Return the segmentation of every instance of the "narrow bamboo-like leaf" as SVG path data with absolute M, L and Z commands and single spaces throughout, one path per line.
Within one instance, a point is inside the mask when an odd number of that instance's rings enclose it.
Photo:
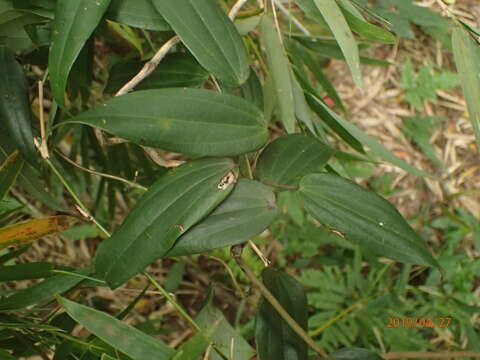
M 214 307 L 210 300 L 207 305 L 206 304 L 195 319 L 195 320 L 202 330 L 221 352 L 230 359 L 232 353 L 235 360 L 250 360 L 254 354 L 254 350 L 235 328 L 233 328 L 220 310 Z M 221 360 L 224 358 L 219 356 L 216 352 L 211 351 L 209 360 Z
M 171 170 L 157 180 L 141 198 L 118 230 L 109 238 L 102 243 L 96 254 L 95 261 L 96 270 L 114 289 L 141 271 L 154 260 L 165 255 L 181 235 L 215 208 L 232 191 L 235 178 L 232 171 L 235 165 L 230 159 L 201 159 L 184 164 Z
M 59 210 L 59 211 L 64 210 L 57 200 L 52 197 L 44 188 L 41 182 L 37 180 L 41 176 L 38 170 L 28 163 L 25 162 L 17 178 L 17 183 L 28 193 L 52 209 Z M 6 133 L 0 125 L 0 163 L 6 160 L 9 154 L 15 151 L 16 147 L 12 142 L 10 137 Z
M 325 41 L 313 38 L 310 40 L 303 39 L 301 38 L 297 38 L 300 43 L 325 58 L 329 58 L 345 60 L 345 57 L 337 43 L 333 43 L 329 40 Z M 382 59 L 366 57 L 367 56 L 360 56 L 360 63 L 365 65 L 384 66 L 389 66 L 393 64 L 388 61 Z
M 248 55 L 242 39 L 233 23 L 214 0 L 152 0 L 153 4 L 170 25 L 191 52 L 203 67 L 220 79 L 231 85 L 240 85 L 247 80 L 250 71 Z
M 316 97 L 310 94 L 306 94 L 306 99 L 311 108 L 331 130 L 335 133 L 349 145 L 354 149 L 362 154 L 366 153 L 361 142 L 354 137 L 350 132 L 337 121 L 335 117 L 325 110 L 326 105 Z
M 478 152 L 480 149 L 480 64 L 480 46 L 462 27 L 455 27 L 452 36 L 452 43 L 455 62 L 461 79 L 461 83 L 467 104 L 470 118 L 475 134 Z
M 373 155 L 381 157 L 393 164 L 414 175 L 425 177 L 431 177 L 428 173 L 418 169 L 399 158 L 392 153 L 375 139 L 364 132 L 351 122 L 344 119 L 328 108 L 328 106 L 313 98 L 312 104 L 313 102 L 317 113 L 329 126 L 333 119 L 337 123 L 360 143 L 368 147 Z
M 332 360 L 382 360 L 383 358 L 377 354 L 365 349 L 353 347 L 351 348 L 346 348 L 333 352 L 330 356 Z
M 389 44 L 395 44 L 395 36 L 388 31 L 375 25 L 369 23 L 351 13 L 351 11 L 345 7 L 342 6 L 342 12 L 348 24 L 354 32 L 358 34 L 367 40 Z
M 310 173 L 321 171 L 335 151 L 334 149 L 323 144 L 314 137 L 301 134 L 293 134 L 277 138 L 266 147 L 261 154 L 258 160 L 255 174 L 257 178 L 268 183 L 287 185 L 297 185 L 302 177 Z
M 287 44 L 292 57 L 293 56 L 300 57 L 304 63 L 312 73 L 320 84 L 338 107 L 341 111 L 346 112 L 346 110 L 340 97 L 332 84 L 322 71 L 319 64 L 303 45 L 296 41 L 291 40 L 287 42 Z
M 290 75 L 291 71 L 289 62 L 282 44 L 279 39 L 279 35 L 276 30 L 270 18 L 264 16 L 261 21 L 260 26 L 261 36 L 261 40 L 267 55 L 267 60 L 269 67 L 274 89 L 277 97 L 278 104 L 280 111 L 280 117 L 283 124 L 288 133 L 293 133 L 295 130 L 296 117 L 295 119 L 295 108 L 294 91 Z
M 111 0 L 111 2 L 106 13 L 106 17 L 117 22 L 143 29 L 161 31 L 167 31 L 171 30 L 170 26 L 165 20 L 157 11 L 150 0 Z
M 30 220 L 0 228 L 0 249 L 12 246 L 16 246 L 31 242 L 43 236 L 54 233 L 63 231 L 72 226 L 77 220 L 70 216 L 60 215 L 58 216 L 52 216 L 38 219 Z
M 375 254 L 408 263 L 439 266 L 428 250 L 423 240 L 409 225 L 395 207 L 386 200 L 372 191 L 367 190 L 351 181 L 335 175 L 327 174 L 312 174 L 304 177 L 300 183 L 300 192 L 305 202 L 305 206 L 308 212 L 319 221 L 326 225 L 343 233 L 347 238 L 356 242 Z
M 257 351 L 259 360 L 308 360 L 308 349 L 307 345 L 291 328 L 280 316 L 274 308 L 264 299 L 262 299 L 256 317 L 256 327 L 255 332 L 257 347 Z M 307 330 L 308 325 L 307 304 L 306 296 L 302 287 L 293 277 L 285 273 L 269 267 L 263 271 L 262 276 L 264 284 L 272 294 L 290 315 L 303 329 Z
M 10 188 L 15 182 L 18 175 L 23 166 L 23 162 L 18 155 L 18 150 L 7 157 L 7 158 L 0 166 L 0 202 L 8 192 Z
M 184 53 L 177 53 L 166 56 L 162 61 L 161 66 L 157 67 L 154 72 L 145 79 L 135 88 L 136 90 L 160 88 L 175 87 L 198 87 L 207 80 L 208 74 L 196 61 L 192 56 Z M 108 82 L 104 92 L 108 93 L 114 93 L 138 73 L 143 66 L 145 62 L 126 62 L 114 65 L 110 71 Z
M 22 66 L 17 62 L 13 53 L 3 46 L 0 47 L 0 126 L 5 127 L 11 139 L 20 150 L 24 156 L 26 160 L 34 165 L 37 158 L 37 153 L 34 146 L 32 129 L 31 124 L 31 110 L 28 95 L 28 86 Z
M 162 148 L 168 150 L 192 155 L 215 156 L 225 156 L 236 155 L 253 151 L 261 147 L 268 140 L 268 132 L 261 112 L 256 106 L 236 96 L 222 94 L 212 91 L 200 89 L 159 89 L 139 91 L 110 99 L 105 104 L 100 104 L 65 123 L 80 123 L 96 127 L 138 144 Z
M 360 61 L 358 48 L 353 35 L 344 17 L 340 8 L 335 0 L 314 0 L 315 4 L 321 13 L 335 37 L 344 55 L 351 72 L 354 81 L 359 88 L 363 88 L 363 83 L 360 68 Z
M 0 281 L 16 281 L 34 279 L 44 278 L 48 277 L 53 276 L 52 269 L 53 271 L 54 267 L 51 263 L 43 262 L 36 262 L 32 263 L 27 263 L 8 266 L 4 266 L 0 267 Z
M 82 276 L 91 274 L 91 269 L 82 269 L 75 272 L 80 276 L 68 275 L 60 275 L 54 276 L 43 281 L 28 288 L 17 291 L 12 295 L 0 301 L 0 311 L 9 311 L 23 309 L 29 306 L 37 304 L 43 304 L 53 300 L 55 296 L 63 293 L 71 289 L 84 280 Z
M 86 306 L 71 301 L 64 298 L 59 298 L 60 303 L 70 316 L 92 333 L 107 343 L 134 360 L 144 360 L 148 359 L 169 360 L 175 355 L 175 351 L 160 341 L 129 325 L 125 324 L 109 315 Z
M 91 35 L 98 24 L 109 5 L 110 0 L 79 0 L 75 1 L 65 0 L 58 0 L 55 9 L 55 16 L 52 29 L 52 43 L 49 55 L 49 71 L 53 96 L 58 104 L 62 107 L 66 104 L 64 94 L 69 74 L 74 62 L 85 43 Z
M 259 234 L 267 228 L 277 215 L 277 210 L 275 202 L 275 196 L 269 188 L 255 181 L 241 178 L 230 196 L 206 218 L 186 232 L 175 244 L 171 250 L 167 253 L 166 257 L 181 256 L 207 252 L 214 249 L 238 244 L 246 241 Z

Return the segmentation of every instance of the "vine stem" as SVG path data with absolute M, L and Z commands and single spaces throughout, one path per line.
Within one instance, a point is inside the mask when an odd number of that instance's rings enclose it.
M 78 209 L 81 210 L 81 213 L 96 225 L 105 235 L 109 237 L 111 236 L 110 232 L 103 227 L 90 213 L 86 206 L 83 203 L 75 192 L 66 180 L 58 170 L 53 164 L 48 157 L 43 159 L 51 169 L 53 173 L 57 176 L 60 181 L 65 187 L 72 197 L 78 206 Z
M 264 184 L 270 186 L 275 187 L 286 190 L 297 190 L 300 188 L 297 186 L 293 186 L 289 185 L 279 184 L 267 181 L 260 181 Z
M 132 90 L 142 81 L 152 73 L 171 49 L 174 46 L 180 42 L 180 38 L 176 35 L 175 35 L 162 45 L 155 55 L 146 63 L 139 72 L 118 91 L 115 95 L 116 96 L 124 95 Z M 233 6 L 230 11 L 228 16 L 232 21 L 237 15 L 239 11 L 245 4 L 249 0 L 238 0 Z
M 165 290 L 151 275 L 146 272 L 143 273 L 154 287 L 158 289 L 161 294 L 167 299 L 167 301 L 171 303 L 175 308 L 192 326 L 196 331 L 201 332 L 202 330 L 200 327 L 183 308 L 180 304 L 178 304 L 172 296 L 172 295 Z
M 132 187 L 139 189 L 143 191 L 149 190 L 145 187 L 141 185 L 123 178 L 108 174 L 89 169 L 78 164 L 66 156 L 58 150 L 53 150 L 59 155 L 66 161 L 72 165 L 82 170 L 83 171 L 99 176 L 119 181 L 124 183 Z
M 237 246 L 233 246 L 231 252 L 233 257 L 246 276 L 251 280 L 253 284 L 257 286 L 264 297 L 292 329 L 296 334 L 300 337 L 316 352 L 324 359 L 331 359 L 320 346 L 316 344 L 313 340 L 305 331 L 290 315 L 282 306 L 275 297 L 256 276 L 247 264 L 241 259 L 241 247 Z

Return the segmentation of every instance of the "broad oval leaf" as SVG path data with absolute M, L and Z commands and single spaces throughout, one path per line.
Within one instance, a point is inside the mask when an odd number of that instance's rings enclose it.
M 452 44 L 456 66 L 461 79 L 462 89 L 464 93 L 467 104 L 468 110 L 476 138 L 477 149 L 480 149 L 480 61 L 480 46 L 463 28 L 455 27 L 452 34 Z
M 143 29 L 161 31 L 167 31 L 171 30 L 170 26 L 160 14 L 156 10 L 150 0 L 111 0 L 111 2 L 106 13 L 106 17 L 117 22 L 131 26 Z
M 212 212 L 209 216 L 186 232 L 175 244 L 173 248 L 167 253 L 166 257 L 181 256 L 206 252 L 215 249 L 242 243 L 259 234 L 267 228 L 277 215 L 274 193 L 267 187 L 253 180 L 240 179 L 233 191 L 225 201 Z
M 191 155 L 214 156 L 232 156 L 253 151 L 261 147 L 268 140 L 268 133 L 261 111 L 252 104 L 238 97 L 201 89 L 157 89 L 140 91 L 113 98 L 86 111 L 65 123 L 80 123 L 99 128 L 117 136 L 142 145 L 157 147 L 167 150 Z
M 56 4 L 55 13 L 52 30 L 52 43 L 49 55 L 49 71 L 53 96 L 60 106 L 64 108 L 65 102 L 64 92 L 66 88 L 68 77 L 71 69 L 76 59 L 84 45 L 95 29 L 109 5 L 110 0 L 78 0 L 74 1 L 68 0 L 58 0 Z
M 305 175 L 322 170 L 327 163 L 331 156 L 335 153 L 334 149 L 322 143 L 313 137 L 301 134 L 292 134 L 275 139 L 265 148 L 258 159 L 255 176 L 263 182 L 285 185 L 297 185 L 301 178 Z
M 5 47 L 0 45 L 0 125 L 6 128 L 11 139 L 23 154 L 26 160 L 33 164 L 38 157 L 34 145 L 31 122 L 32 118 L 28 95 L 28 86 L 23 68 L 16 60 L 14 54 Z
M 146 334 L 132 326 L 125 324 L 109 315 L 86 306 L 71 301 L 64 298 L 59 298 L 59 302 L 70 316 L 92 333 L 110 345 L 134 360 L 144 360 L 148 359 L 169 360 L 175 355 L 175 351 L 160 341 Z
M 256 317 L 256 323 L 255 334 L 257 346 L 257 352 L 259 360 L 308 360 L 308 349 L 307 345 L 291 328 L 280 316 L 274 308 L 264 299 L 262 299 Z M 262 273 L 263 283 L 282 306 L 289 314 L 305 331 L 308 327 L 307 300 L 302 286 L 291 276 L 278 270 L 268 267 Z
M 280 112 L 280 118 L 284 126 L 288 133 L 294 132 L 296 123 L 295 110 L 294 86 L 292 82 L 292 78 L 290 64 L 278 34 L 270 18 L 266 17 L 262 18 L 260 25 L 261 35 L 261 40 L 266 51 L 269 68 L 274 90 L 277 98 Z
M 157 180 L 139 200 L 122 225 L 113 235 L 102 243 L 97 252 L 94 260 L 97 273 L 103 278 L 114 288 L 122 284 L 140 272 L 154 260 L 165 255 L 181 235 L 215 208 L 232 190 L 235 177 L 232 172 L 235 166 L 231 159 L 202 159 L 186 163 L 171 170 Z
M 76 218 L 64 215 L 60 215 L 56 216 L 53 216 L 30 220 L 10 225 L 0 228 L 0 249 L 12 246 L 16 246 L 29 243 L 43 236 L 54 233 L 64 231 L 73 225 L 77 220 Z
M 379 195 L 362 187 L 354 182 L 335 175 L 327 174 L 312 174 L 304 177 L 301 181 L 299 190 L 304 200 L 307 211 L 315 218 L 322 223 L 341 232 L 348 238 L 378 255 L 391 258 L 402 262 L 426 265 L 438 266 L 436 260 L 432 257 L 423 240 L 410 226 L 394 206 Z
M 15 182 L 18 175 L 23 166 L 23 162 L 18 155 L 18 150 L 9 155 L 6 159 L 0 166 L 0 202 L 8 192 L 10 188 Z
M 183 42 L 203 67 L 220 79 L 231 85 L 239 86 L 247 80 L 250 71 L 248 55 L 242 39 L 233 23 L 214 0 L 152 0 L 159 13 L 164 17 Z
M 136 90 L 160 88 L 175 87 L 198 87 L 208 79 L 208 73 L 196 61 L 193 57 L 184 53 L 177 53 L 166 56 L 162 61 L 161 66 L 157 67 L 154 72 L 145 79 L 135 88 Z M 104 92 L 108 93 L 114 93 L 137 74 L 145 64 L 144 62 L 125 62 L 114 65 L 110 71 L 108 82 Z

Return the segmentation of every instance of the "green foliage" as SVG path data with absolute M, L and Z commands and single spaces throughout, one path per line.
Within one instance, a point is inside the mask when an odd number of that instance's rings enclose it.
M 434 164 L 439 167 L 443 167 L 443 163 L 437 156 L 434 148 L 430 142 L 430 138 L 432 133 L 439 125 L 441 119 L 437 117 L 419 116 L 414 117 L 402 117 L 404 125 L 402 129 L 403 134 L 410 140 L 413 141 Z
M 443 45 L 448 47 L 450 24 L 447 20 L 431 10 L 425 7 L 418 5 L 412 0 L 404 0 L 400 1 L 392 0 L 379 0 L 372 10 L 390 23 L 394 32 L 399 36 L 411 39 L 416 39 L 411 25 L 418 25 L 433 37 L 442 42 Z
M 480 224 L 469 212 L 444 210 L 442 216 L 425 222 L 420 236 L 392 204 L 374 191 L 356 184 L 354 178 L 372 173 L 376 156 L 417 176 L 430 176 L 391 153 L 385 146 L 330 108 L 327 95 L 346 116 L 343 100 L 321 68 L 332 58 L 346 61 L 356 86 L 363 87 L 360 64 L 390 66 L 390 62 L 361 55 L 376 44 L 388 45 L 397 42 L 387 25 L 398 35 L 414 39 L 413 23 L 448 46 L 450 22 L 412 1 L 379 0 L 373 5 L 364 1 L 298 0 L 279 16 L 253 2 L 247 4 L 212 0 L 76 0 L 0 0 L 0 233 L 19 237 L 18 223 L 38 213 L 56 211 L 75 213 L 80 209 L 84 222 L 61 233 L 69 241 L 92 239 L 95 250 L 93 262 L 80 269 L 65 268 L 49 262 L 24 263 L 18 259 L 28 247 L 0 253 L 0 282 L 42 279 L 19 289 L 2 288 L 0 302 L 0 358 L 15 358 L 53 355 L 57 360 L 150 359 L 196 360 L 208 352 L 211 359 L 308 360 L 310 348 L 325 358 L 320 344 L 334 359 L 378 359 L 377 350 L 432 349 L 431 337 L 448 329 L 388 327 L 388 318 L 452 317 L 451 341 L 474 350 L 479 347 L 478 328 L 470 319 L 478 312 L 478 298 L 470 292 L 480 270 L 478 263 L 460 251 L 464 238 L 472 236 L 476 250 L 480 248 Z M 170 267 L 164 289 L 147 273 L 146 277 L 194 330 L 194 334 L 174 351 L 155 336 L 176 333 L 179 322 L 147 321 L 133 327 L 122 321 L 145 297 L 148 286 L 115 317 L 107 313 L 106 299 L 81 300 L 82 288 L 108 286 L 114 289 L 128 282 L 156 260 L 171 258 L 163 263 Z M 401 84 L 407 101 L 421 112 L 424 101 L 436 101 L 436 91 L 462 85 L 478 141 L 479 95 L 477 30 L 455 20 L 452 41 L 455 60 L 460 76 L 425 65 L 417 73 L 409 59 L 404 65 Z M 226 269 L 225 283 L 236 288 L 228 296 L 240 297 L 234 327 L 225 314 L 213 305 L 213 292 L 208 295 L 205 307 L 193 318 L 170 293 L 177 290 L 197 254 L 212 254 Z M 442 166 L 428 140 L 437 118 L 404 118 L 404 132 L 438 167 Z M 278 266 L 288 268 L 286 272 L 266 267 L 251 248 L 239 251 L 249 240 L 275 250 Z M 244 290 L 261 272 L 264 286 L 255 316 L 250 309 L 256 305 Z M 370 186 L 391 196 L 393 178 L 388 173 L 370 182 Z M 26 206 L 8 196 L 13 186 L 29 202 Z M 72 335 L 77 323 L 92 333 L 87 339 Z M 286 31 L 285 18 L 304 33 Z M 270 243 L 274 237 L 284 246 L 282 252 Z M 27 236 L 39 231 L 25 222 Z M 236 5 L 245 6 L 240 13 L 226 11 Z M 444 238 L 442 242 L 428 241 L 439 232 Z M 76 302 L 58 296 L 67 292 Z M 318 345 L 302 333 L 307 329 Z M 249 342 L 254 336 L 258 353 Z M 109 97 L 120 89 L 123 95 Z M 46 218 L 65 218 L 63 214 Z
M 454 88 L 459 85 L 458 75 L 450 72 L 434 73 L 432 65 L 423 65 L 417 73 L 415 73 L 412 62 L 408 59 L 403 66 L 401 83 L 401 87 L 406 91 L 405 98 L 407 101 L 419 111 L 423 111 L 423 102 L 428 100 L 433 101 L 437 100 L 436 90 L 446 90 Z

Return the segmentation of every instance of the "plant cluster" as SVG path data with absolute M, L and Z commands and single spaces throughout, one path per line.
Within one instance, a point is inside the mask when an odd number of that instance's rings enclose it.
M 430 67 L 422 68 L 417 76 L 408 62 L 404 69 L 405 98 L 420 110 L 423 100 L 435 100 L 435 90 L 462 85 L 479 144 L 480 77 L 480 52 L 477 41 L 479 31 L 455 18 L 451 22 L 409 1 L 401 2 L 383 0 L 372 6 L 363 1 L 337 0 L 256 1 L 175 0 L 0 0 L 0 243 L 2 248 L 21 246 L 0 255 L 0 281 L 40 280 L 23 289 L 5 290 L 0 301 L 0 354 L 5 360 L 38 355 L 45 359 L 250 359 L 254 356 L 261 360 L 322 358 L 327 359 L 380 359 L 378 353 L 392 349 L 434 349 L 422 334 L 442 329 L 385 329 L 388 318 L 453 317 L 452 331 L 460 333 L 470 349 L 478 349 L 478 337 L 469 317 L 478 309 L 468 287 L 478 272 L 478 266 L 458 258 L 455 233 L 479 226 L 466 214 L 436 219 L 432 228 L 455 228 L 449 247 L 431 249 L 397 209 L 377 192 L 358 185 L 348 173 L 347 167 L 381 158 L 418 177 L 432 176 L 402 160 L 343 116 L 346 107 L 319 64 L 334 58 L 346 61 L 356 86 L 363 88 L 361 64 L 389 66 L 389 62 L 363 54 L 375 44 L 394 44 L 395 34 L 413 38 L 412 22 L 451 44 L 460 76 L 434 72 Z M 171 295 L 183 274 L 183 265 L 172 267 L 168 282 L 164 287 L 145 269 L 155 261 L 208 253 L 230 247 L 230 252 L 217 254 L 237 286 L 234 266 L 261 294 L 250 336 L 254 338 L 256 349 L 213 303 L 214 291 L 209 289 L 203 309 L 194 317 Z M 131 326 L 122 321 L 142 299 L 149 287 L 157 289 L 191 327 L 193 335 L 174 349 L 143 328 Z M 14 261 L 38 238 L 63 231 L 70 238 L 97 237 L 92 263 L 80 269 L 44 262 L 23 263 Z M 137 276 L 143 276 L 149 284 L 124 310 L 113 316 L 77 298 L 71 300 L 63 294 L 79 294 L 78 289 L 97 287 L 120 288 Z M 268 241 L 267 231 L 285 243 L 285 253 L 280 255 L 277 263 L 287 265 L 289 253 L 315 254 L 316 266 L 306 270 L 297 278 L 271 265 L 262 269 L 251 254 L 260 253 L 256 244 Z M 29 200 L 51 210 L 49 216 L 24 221 L 26 215 L 38 215 L 7 195 L 14 184 Z M 293 13 L 301 12 L 323 30 L 313 35 Z M 78 324 L 89 331 L 89 337 L 74 336 Z M 288 31 L 279 22 L 282 15 L 289 21 Z M 425 139 L 414 137 L 428 151 Z M 405 131 L 416 132 L 410 123 Z M 124 220 L 117 227 L 119 212 Z M 74 226 L 79 218 L 86 224 Z

